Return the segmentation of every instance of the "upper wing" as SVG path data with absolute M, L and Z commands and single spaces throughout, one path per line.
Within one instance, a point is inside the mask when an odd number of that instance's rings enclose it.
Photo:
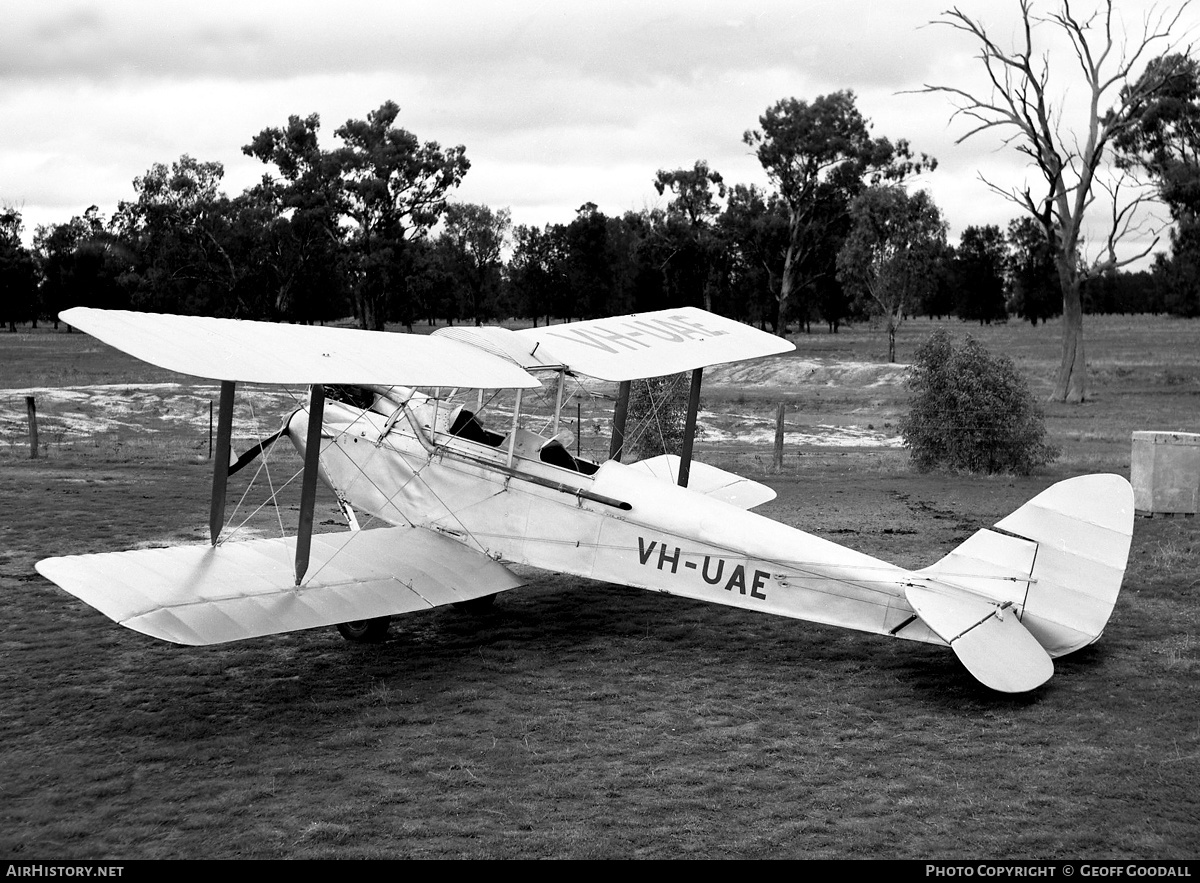
M 511 361 L 451 339 L 427 336 L 204 317 L 101 310 L 78 307 L 60 313 L 61 320 L 143 361 L 184 374 L 220 380 L 280 384 L 360 384 L 489 388 L 533 388 L 540 382 Z
M 504 591 L 523 584 L 511 571 L 486 556 L 444 536 L 419 528 L 398 527 L 313 535 L 310 574 L 299 587 L 294 586 L 294 538 L 255 540 L 213 546 L 195 545 L 51 558 L 36 563 L 38 572 L 120 624 L 157 638 L 187 645 L 206 645 L 426 609 Z
M 526 329 L 512 333 L 528 339 L 529 350 L 538 344 L 554 355 L 542 358 L 566 365 L 571 371 L 608 381 L 622 381 L 673 374 L 713 365 L 740 361 L 792 351 L 795 345 L 786 340 L 727 318 L 692 307 Z

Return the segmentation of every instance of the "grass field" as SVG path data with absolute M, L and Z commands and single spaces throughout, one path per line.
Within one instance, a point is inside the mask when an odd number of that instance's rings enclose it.
M 0 600 L 0 854 L 8 858 L 469 858 L 708 857 L 769 858 L 1198 858 L 1200 849 L 1200 524 L 1195 518 L 1138 518 L 1125 588 L 1102 641 L 1057 662 L 1055 678 L 1032 694 L 1009 698 L 980 687 L 946 649 L 889 640 L 530 570 L 528 586 L 503 596 L 482 618 L 445 608 L 404 618 L 382 646 L 351 645 L 329 628 L 201 649 L 171 646 L 117 627 L 34 573 L 39 557 L 201 538 L 206 520 L 209 471 L 204 387 L 153 387 L 181 379 L 126 359 L 80 334 L 0 334 Z M 1128 473 L 1133 429 L 1200 430 L 1200 322 L 1100 316 L 1086 323 L 1094 400 L 1081 406 L 1046 406 L 1047 424 L 1063 458 L 1040 475 L 1018 478 L 912 473 L 902 449 L 790 445 L 782 472 L 772 473 L 770 446 L 713 441 L 698 455 L 771 484 L 780 494 L 760 512 L 902 565 L 924 565 L 1058 479 L 1092 471 Z M 887 436 L 904 410 L 904 387 L 879 379 L 887 339 L 865 327 L 797 337 L 797 359 L 817 366 L 744 378 L 713 371 L 703 406 L 726 429 L 788 404 L 789 430 L 846 426 Z M 952 325 L 1013 358 L 1039 394 L 1047 393 L 1057 358 L 1057 327 Z M 74 406 L 74 418 L 106 427 L 90 433 L 44 405 L 42 456 L 30 460 L 23 419 L 26 389 L 108 386 Z M 902 327 L 899 356 L 906 359 L 935 324 L 919 320 Z M 319 518 L 335 530 L 333 498 L 321 498 Z

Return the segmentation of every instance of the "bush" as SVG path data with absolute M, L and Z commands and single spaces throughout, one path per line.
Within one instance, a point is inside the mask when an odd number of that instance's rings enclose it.
M 690 371 L 680 374 L 636 380 L 632 382 L 628 410 L 624 461 L 630 462 L 666 453 L 681 454 L 690 390 Z
M 922 471 L 940 467 L 973 472 L 1027 474 L 1057 458 L 1059 450 L 1047 443 L 1043 414 L 1010 358 L 993 356 L 977 341 L 969 337 L 957 348 L 944 330 L 938 330 L 918 350 L 906 383 L 911 391 L 909 414 L 902 420 L 900 430 L 916 467 Z

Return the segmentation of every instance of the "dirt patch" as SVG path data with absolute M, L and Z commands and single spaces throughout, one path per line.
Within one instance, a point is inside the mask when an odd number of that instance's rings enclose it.
M 716 387 L 732 387 L 740 389 L 765 388 L 780 390 L 793 390 L 799 387 L 832 387 L 856 390 L 903 386 L 909 368 L 906 364 L 866 362 L 836 359 L 805 359 L 797 357 L 779 357 L 750 363 L 716 366 L 705 371 L 705 384 Z

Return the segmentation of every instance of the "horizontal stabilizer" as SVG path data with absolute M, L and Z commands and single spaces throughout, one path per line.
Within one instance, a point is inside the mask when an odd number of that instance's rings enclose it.
M 394 527 L 381 529 L 313 535 L 308 575 L 300 587 L 294 585 L 295 538 L 254 540 L 218 545 L 196 545 L 50 558 L 36 564 L 38 572 L 120 624 L 160 639 L 187 645 L 206 645 L 427 609 L 505 591 L 521 585 L 521 580 L 504 566 L 454 540 L 421 528 Z
M 465 343 L 441 337 L 193 316 L 158 314 L 76 307 L 59 313 L 61 320 L 143 361 L 184 374 L 218 380 L 274 384 L 328 384 L 432 386 L 483 388 L 535 388 L 541 383 L 511 361 Z
M 692 460 L 690 465 L 688 489 L 748 510 L 774 499 L 777 493 L 765 485 L 724 470 Z M 668 484 L 677 484 L 680 460 L 679 455 L 665 454 L 628 464 L 631 469 L 641 470 Z
M 1038 546 L 1036 542 L 984 529 L 978 531 L 938 562 L 919 573 L 976 592 L 998 603 L 1009 601 L 1020 606 L 1024 604 L 1035 563 Z
M 1001 692 L 1013 693 L 1029 691 L 1045 683 L 1054 673 L 1053 661 L 1039 643 L 1021 623 L 1011 607 L 1006 608 L 950 587 L 935 586 L 925 587 L 910 585 L 904 589 L 907 600 L 924 622 L 949 644 L 965 667 L 984 685 Z

